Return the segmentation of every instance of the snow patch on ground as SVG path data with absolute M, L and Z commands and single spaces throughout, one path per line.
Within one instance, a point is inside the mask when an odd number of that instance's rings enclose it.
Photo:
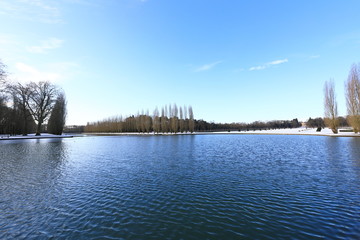
M 0 140 L 13 140 L 30 139 L 37 139 L 54 138 L 70 138 L 74 136 L 70 135 L 55 135 L 46 133 L 42 133 L 40 136 L 35 136 L 35 134 L 28 134 L 27 136 L 17 135 L 13 136 L 7 135 L 0 135 Z
M 139 133 L 135 132 L 127 133 L 126 132 L 122 133 L 84 133 L 85 135 L 92 136 L 123 136 L 127 135 L 144 136 L 149 136 L 158 135 L 162 136 L 185 135 L 205 135 L 228 134 L 240 134 L 244 135 L 248 134 L 267 135 L 305 135 L 322 136 L 345 137 L 360 137 L 360 135 L 353 132 L 339 132 L 338 134 L 334 134 L 331 129 L 326 128 L 321 130 L 321 131 L 317 133 L 316 128 L 311 128 L 299 127 L 301 128 L 285 129 L 264 130 L 238 131 L 234 131 L 226 132 L 228 131 L 216 132 L 210 132 L 178 133 L 175 134 L 171 133 L 161 133 L 157 134 L 153 132 L 147 133 Z
M 316 131 L 316 128 L 308 128 L 300 127 L 302 128 L 285 129 L 263 130 L 248 131 L 244 131 L 238 132 L 239 131 L 223 132 L 216 132 L 213 134 L 223 134 L 227 133 L 232 134 L 257 134 L 268 135 L 266 134 L 273 135 L 305 135 L 324 136 L 345 137 L 360 137 L 360 135 L 353 132 L 339 132 L 338 134 L 334 134 L 331 129 L 327 128 L 323 129 L 319 132 Z

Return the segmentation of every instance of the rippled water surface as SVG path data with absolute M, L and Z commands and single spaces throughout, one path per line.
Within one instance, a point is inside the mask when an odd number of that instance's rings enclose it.
M 360 138 L 339 138 L 302 136 L 209 135 L 191 136 L 155 136 L 85 137 L 57 140 L 0 141 L 0 239 L 212 239 L 342 239 L 360 239 Z

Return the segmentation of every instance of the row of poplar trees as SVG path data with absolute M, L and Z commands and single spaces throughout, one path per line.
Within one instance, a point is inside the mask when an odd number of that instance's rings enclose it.
M 44 124 L 47 124 L 47 132 L 54 134 L 61 135 L 65 124 L 66 112 L 66 101 L 64 92 L 57 86 L 47 81 L 22 83 L 8 80 L 8 75 L 6 71 L 6 67 L 0 60 L 0 134 L 18 134 L 27 135 L 27 134 L 35 131 L 36 135 L 40 135 Z
M 358 133 L 360 130 L 360 64 L 352 64 L 347 80 L 345 82 L 345 94 L 347 109 L 347 120 L 348 124 L 352 127 L 355 133 Z M 333 80 L 325 81 L 324 88 L 324 103 L 325 123 L 334 133 L 338 133 L 339 121 L 336 97 L 334 84 Z
M 124 118 L 122 116 L 109 118 L 101 121 L 89 123 L 85 126 L 85 132 L 112 132 L 114 133 L 129 132 L 148 133 L 153 132 L 158 134 L 161 133 L 185 133 L 187 132 L 194 133 L 195 123 L 194 116 L 192 107 L 179 107 L 175 104 L 162 107 L 160 112 L 156 107 L 151 116 L 148 111 L 139 114 Z

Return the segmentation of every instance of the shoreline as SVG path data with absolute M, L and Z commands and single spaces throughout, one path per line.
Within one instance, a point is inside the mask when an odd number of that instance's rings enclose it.
M 69 138 L 73 138 L 73 135 L 57 135 L 47 134 L 45 133 L 39 136 L 35 136 L 35 134 L 29 134 L 26 136 L 19 135 L 11 136 L 0 136 L 0 141 L 5 140 L 3 141 L 10 140 L 20 140 L 37 139 L 54 139 Z
M 337 134 L 332 133 L 331 129 L 325 128 L 320 132 L 316 132 L 316 128 L 305 128 L 300 128 L 286 129 L 264 130 L 238 131 L 225 131 L 213 132 L 175 133 L 177 134 L 169 133 L 161 133 L 157 134 L 153 132 L 147 133 L 130 132 L 114 133 L 108 133 L 102 132 L 94 133 L 90 133 L 74 134 L 77 136 L 141 136 L 168 136 L 197 135 L 297 135 L 314 136 L 337 137 L 360 137 L 360 135 L 353 132 L 340 132 Z M 35 136 L 35 134 L 29 134 L 28 136 L 16 135 L 17 136 L 0 135 L 0 141 L 11 140 L 17 140 L 40 139 L 53 139 L 72 138 L 75 136 L 71 134 L 67 135 L 54 135 L 45 133 L 40 136 Z M 347 130 L 345 129 L 338 129 L 341 130 Z
M 316 128 L 295 128 L 291 129 L 286 129 L 264 130 L 238 131 L 234 131 L 226 132 L 228 131 L 218 132 L 205 132 L 183 133 L 175 133 L 177 134 L 169 133 L 163 133 L 155 134 L 154 132 L 146 133 L 136 133 L 131 132 L 115 133 L 107 133 L 103 132 L 95 133 L 83 133 L 83 135 L 88 136 L 170 136 L 193 135 L 295 135 L 316 136 L 339 137 L 360 137 L 360 135 L 353 132 L 340 132 L 336 134 L 332 133 L 331 129 L 325 128 L 320 132 L 316 132 Z M 341 130 L 346 130 L 344 129 L 338 129 Z

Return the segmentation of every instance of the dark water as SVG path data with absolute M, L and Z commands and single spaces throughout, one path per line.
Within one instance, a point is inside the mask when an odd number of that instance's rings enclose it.
M 308 136 L 202 135 L 201 136 L 91 137 L 57 140 L 0 141 L 0 239 L 290 239 L 360 239 L 360 138 L 337 138 Z

